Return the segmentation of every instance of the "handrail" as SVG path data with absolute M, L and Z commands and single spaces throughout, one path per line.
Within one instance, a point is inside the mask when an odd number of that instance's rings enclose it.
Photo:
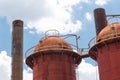
M 25 52 L 25 56 L 26 58 L 32 54 L 42 51 L 49 50 L 66 50 L 75 52 L 82 55 L 83 54 L 87 54 L 89 50 L 89 48 L 82 48 L 76 49 L 78 48 L 74 45 L 69 44 L 73 47 L 72 48 L 67 46 L 60 46 L 60 47 L 57 45 L 48 46 L 40 47 L 40 49 L 36 50 L 35 49 L 36 46 L 34 46 L 29 49 Z
M 105 37 L 101 37 L 101 38 L 98 36 L 95 37 L 90 40 L 88 44 L 89 48 L 93 47 L 96 43 L 99 43 L 103 41 L 108 40 L 115 38 L 119 38 L 118 37 L 120 38 L 120 31 L 115 32 L 110 34 L 105 35 Z M 99 39 L 100 39 L 100 40 L 99 41 Z
M 59 36 L 59 31 L 55 29 L 51 29 L 45 32 L 45 37 L 52 36 Z
M 94 45 L 96 44 L 96 37 L 93 38 L 89 41 L 88 46 L 90 48 Z
M 73 51 L 76 50 L 77 52 L 77 48 L 75 46 L 72 48 L 67 46 L 61 45 L 63 46 L 54 45 L 50 46 L 48 45 L 46 46 L 40 47 L 40 49 L 36 50 L 35 49 L 36 46 L 34 46 L 29 49 L 25 52 L 25 57 L 27 57 L 34 53 L 41 51 L 50 50 L 59 50 L 57 49 L 63 50 L 67 50 L 71 51 L 69 50 Z

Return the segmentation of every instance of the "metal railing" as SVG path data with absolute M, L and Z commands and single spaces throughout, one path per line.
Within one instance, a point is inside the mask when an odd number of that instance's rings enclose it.
M 82 55 L 83 54 L 88 54 L 89 48 L 79 48 L 78 51 L 78 53 Z
M 35 49 L 37 45 L 32 47 L 25 52 L 25 56 L 26 58 L 32 54 L 43 51 L 50 50 L 66 50 L 75 52 L 82 55 L 83 54 L 87 54 L 89 50 L 89 48 L 77 48 L 76 46 L 69 44 L 73 47 L 64 46 L 63 44 L 63 46 L 55 45 L 49 46 L 49 45 L 38 48 L 40 49 Z
M 59 36 L 59 31 L 55 29 L 50 29 L 52 30 L 47 30 L 45 33 L 45 37 L 52 36 Z
M 38 48 L 40 49 L 35 49 L 37 45 L 35 46 L 34 46 L 29 49 L 25 52 L 25 57 L 27 57 L 34 53 L 40 52 L 40 51 L 53 50 L 65 50 L 77 52 L 76 51 L 78 52 L 76 47 L 75 46 L 73 47 L 72 48 L 64 45 L 58 46 L 60 45 L 53 45 L 51 46 L 49 45 Z
M 64 40 L 69 38 L 72 37 L 74 37 L 71 39 L 75 39 L 75 40 L 74 44 L 68 43 L 72 48 L 71 49 L 73 51 L 74 51 L 78 53 L 82 53 L 81 52 L 78 46 L 78 39 L 81 37 L 74 34 L 60 35 L 59 36 L 59 31 L 57 30 L 51 29 L 53 30 L 49 30 L 45 32 L 45 36 L 39 41 L 41 43 L 46 37 L 53 36 L 60 37 L 64 39 Z M 43 48 L 43 46 L 39 48 L 41 49 L 37 51 L 38 52 L 39 51 L 46 50 L 55 49 L 53 50 L 57 49 L 56 50 L 60 49 L 65 50 L 70 50 L 70 48 L 71 47 L 66 46 L 63 44 L 62 43 L 61 41 L 61 45 L 57 45 L 56 43 L 56 45 L 54 44 L 51 46 L 50 46 L 46 44 Z M 35 47 L 38 45 L 34 46 L 29 49 L 25 52 L 25 57 L 30 56 L 28 55 L 32 55 L 31 54 L 36 52 L 35 50 Z
M 114 32 L 109 34 L 105 34 L 105 38 L 103 35 L 102 37 L 98 36 L 95 37 L 90 40 L 88 44 L 89 48 L 93 47 L 96 43 L 98 43 L 112 39 L 116 38 L 120 38 L 120 30 L 116 32 L 115 30 Z
M 93 38 L 89 41 L 88 46 L 90 48 L 96 44 L 96 38 L 98 37 L 95 37 Z

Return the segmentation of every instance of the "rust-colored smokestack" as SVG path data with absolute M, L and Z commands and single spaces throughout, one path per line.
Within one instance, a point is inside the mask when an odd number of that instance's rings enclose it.
M 107 26 L 107 23 L 105 11 L 103 8 L 98 8 L 94 10 L 94 16 L 95 22 L 96 32 L 97 36 L 101 30 L 106 26 Z
M 23 21 L 19 20 L 15 20 L 14 22 L 13 20 L 12 31 L 12 77 L 11 75 L 12 80 L 23 80 Z
M 57 36 L 49 36 L 47 37 L 42 40 L 38 44 L 35 48 L 33 54 L 31 54 L 31 55 L 27 57 L 26 62 L 27 65 L 33 69 L 33 80 L 76 80 L 76 76 L 75 69 L 77 65 L 81 62 L 81 56 L 77 53 L 73 51 L 71 46 L 66 41 L 61 38 Z

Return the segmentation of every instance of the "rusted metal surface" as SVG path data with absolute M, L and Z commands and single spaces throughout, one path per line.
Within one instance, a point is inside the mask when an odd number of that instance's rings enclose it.
M 87 52 L 86 54 L 82 54 L 81 56 L 82 58 L 86 58 L 90 56 L 89 55 Z
M 104 9 L 102 8 L 98 8 L 94 10 L 94 14 L 95 24 L 96 30 L 96 34 L 100 34 L 99 33 L 105 26 L 107 26 L 106 14 Z
M 120 57 L 120 23 L 115 23 L 111 24 L 106 27 L 99 33 L 97 37 L 91 40 L 91 42 L 95 42 L 96 43 L 92 46 L 90 46 L 89 54 L 91 58 L 92 58 L 98 62 L 99 73 L 100 79 L 101 80 L 120 80 L 120 75 L 119 77 L 120 69 L 120 63 L 119 65 Z M 95 41 L 92 41 L 93 40 Z
M 72 50 L 71 46 L 63 39 L 60 38 L 56 36 L 49 36 L 51 37 L 46 37 L 46 38 L 40 41 L 40 44 L 39 42 L 34 51 L 34 52 L 42 50 L 50 49 L 48 50 L 53 49 L 65 49 Z
M 102 30 L 101 31 L 98 35 L 90 40 L 88 45 L 89 47 L 90 48 L 97 44 L 107 41 L 117 38 L 119 38 L 120 36 L 120 23 L 113 23 L 107 26 Z
M 42 55 L 40 56 L 36 59 L 35 60 L 33 70 L 33 80 L 76 80 L 75 68 L 74 59 L 71 57 L 65 54 L 61 55 L 62 54 L 54 54 L 50 53 L 52 54 Z
M 120 65 L 119 60 L 120 62 L 120 42 L 114 42 L 116 43 L 107 44 L 107 45 L 100 48 L 99 48 L 97 52 L 98 52 L 97 55 L 97 59 L 99 71 L 100 80 L 120 80 L 120 73 L 119 75 L 120 71 Z
M 32 47 L 25 52 L 25 57 L 27 57 L 34 53 L 41 52 L 39 51 L 54 50 L 66 50 L 73 51 L 81 55 L 84 54 L 88 54 L 84 52 L 86 52 L 86 49 L 88 53 L 88 49 L 86 48 L 82 49 L 84 48 L 79 48 L 78 41 L 80 38 L 80 36 L 78 36 L 75 34 L 69 34 L 63 35 L 59 35 L 59 31 L 52 29 L 53 30 L 49 30 L 45 32 L 45 36 L 42 38 L 40 40 L 38 44 Z M 72 42 L 69 42 L 69 40 L 72 40 Z M 68 40 L 68 42 L 65 41 Z M 46 43 L 50 42 L 49 43 L 49 44 Z M 53 40 L 54 38 L 54 42 Z
M 23 80 L 23 21 L 19 20 L 15 20 L 13 23 L 13 25 L 12 30 L 13 28 L 12 33 L 12 77 L 11 75 L 12 80 Z
M 100 40 L 108 39 L 112 37 L 120 36 L 120 23 L 113 23 L 107 26 L 102 30 L 101 31 L 98 35 L 97 38 L 97 42 L 102 41 Z
M 75 69 L 78 64 L 80 64 L 81 60 L 81 56 L 77 53 L 73 51 L 71 45 L 69 44 L 63 39 L 57 36 L 49 36 L 47 37 L 42 40 L 38 44 L 35 48 L 33 54 L 31 54 L 31 55 L 27 57 L 26 62 L 27 65 L 33 69 L 33 80 L 76 80 L 76 76 Z
M 95 45 L 91 44 L 91 42 L 89 43 L 90 47 L 89 52 L 88 52 L 90 56 L 91 57 L 95 60 L 97 60 L 97 50 L 100 48 L 98 47 L 105 46 L 108 44 L 118 42 L 120 41 L 120 35 L 116 35 L 118 36 L 113 37 L 115 36 L 110 37 L 110 38 L 99 41 L 100 42 L 95 42 L 95 41 L 97 39 L 95 38 L 94 38 L 92 42 L 93 42 L 93 41 L 96 43 L 93 44 Z

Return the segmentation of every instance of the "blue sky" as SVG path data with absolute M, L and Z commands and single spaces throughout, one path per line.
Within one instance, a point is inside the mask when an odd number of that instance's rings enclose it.
M 0 63 L 0 74 L 5 74 L 1 76 L 0 77 L 3 80 L 10 80 L 10 75 L 11 51 L 11 41 L 12 39 L 11 34 L 12 28 L 11 30 L 12 25 L 12 21 L 16 19 L 20 19 L 24 21 L 24 52 L 31 47 L 37 44 L 39 40 L 43 37 L 44 37 L 44 32 L 50 29 L 57 29 L 60 33 L 61 35 L 70 34 L 75 34 L 79 36 L 80 36 L 79 45 L 80 48 L 87 48 L 88 46 L 89 41 L 96 35 L 95 30 L 94 19 L 93 14 L 93 10 L 96 8 L 102 7 L 103 8 L 106 10 L 106 14 L 120 14 L 120 10 L 119 5 L 120 1 L 118 0 L 35 0 L 37 1 L 31 0 L 14 0 L 16 1 L 8 0 L 0 0 L 0 57 L 1 59 L 0 60 L 4 62 L 5 63 Z M 98 73 L 96 74 L 97 67 L 97 63 L 92 60 L 93 59 L 87 58 L 89 59 L 84 59 L 82 63 L 80 64 L 80 68 L 78 69 L 79 75 L 79 76 L 83 76 L 77 80 L 96 80 L 95 77 L 97 76 L 98 78 Z M 24 70 L 24 75 L 29 76 L 31 76 L 31 77 L 27 78 L 28 77 L 24 77 L 24 80 L 32 80 L 32 72 L 31 74 L 29 71 L 29 69 L 26 65 L 26 67 Z M 8 70 L 8 72 L 1 73 L 1 68 L 2 66 L 3 70 Z M 91 76 L 95 76 L 94 78 L 91 78 Z M 69 42 L 74 42 L 70 40 L 69 40 Z M 90 71 L 86 71 L 86 69 L 88 70 Z M 89 73 L 89 75 L 86 74 Z

